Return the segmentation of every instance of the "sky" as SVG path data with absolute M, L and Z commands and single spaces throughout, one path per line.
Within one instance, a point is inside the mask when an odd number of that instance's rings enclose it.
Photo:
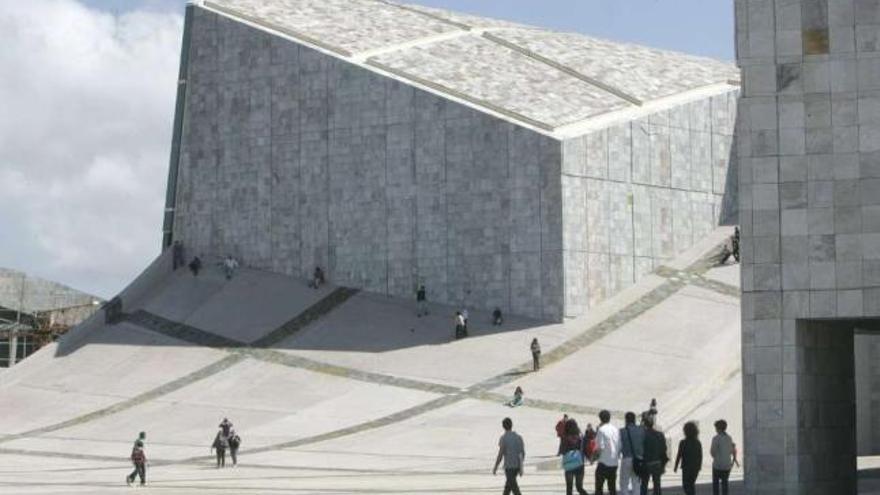
M 182 25 L 183 0 L 4 0 L 0 9 L 0 167 L 0 267 L 17 269 L 109 299 L 129 282 L 159 253 Z M 575 31 L 590 35 L 733 61 L 733 0 L 409 0 L 414 3 L 460 11 L 564 31 Z

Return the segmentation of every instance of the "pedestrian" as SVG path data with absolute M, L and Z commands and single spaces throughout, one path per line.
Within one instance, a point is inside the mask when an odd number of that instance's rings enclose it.
M 230 280 L 239 266 L 239 262 L 235 258 L 230 255 L 228 255 L 224 260 L 222 264 L 224 269 L 225 275 L 227 280 Z
M 126 476 L 126 484 L 130 486 L 137 476 L 140 478 L 140 485 L 144 486 L 146 482 L 146 458 L 144 450 L 144 442 L 140 440 L 136 440 L 130 456 L 134 469 L 130 474 Z
M 183 244 L 179 240 L 174 242 L 172 246 L 173 266 L 173 271 L 176 271 L 177 269 L 185 264 L 184 252 L 183 248 Z
M 587 460 L 591 466 L 594 463 L 597 450 L 596 432 L 591 423 L 588 423 L 586 428 L 584 434 L 586 445 L 585 451 L 587 455 Z
M 469 313 L 466 307 L 462 309 L 461 313 L 464 324 L 464 334 L 467 335 L 468 333 Z
M 533 361 L 533 371 L 537 372 L 540 368 L 540 362 L 541 348 L 537 338 L 533 338 L 530 346 L 530 350 L 532 355 Z
M 583 482 L 585 471 L 585 441 L 575 420 L 573 419 L 567 419 L 565 425 L 560 449 L 562 452 L 562 464 L 566 488 L 566 495 L 572 495 L 574 487 L 580 495 L 587 495 L 587 491 L 583 487 Z
M 682 485 L 685 495 L 695 495 L 696 491 L 695 483 L 700 470 L 702 466 L 702 446 L 699 440 L 699 431 L 696 423 L 689 421 L 683 427 L 684 439 L 681 440 L 678 447 L 674 468 L 675 473 L 680 465 L 682 469 Z
M 420 317 L 424 315 L 428 315 L 426 296 L 426 290 L 425 285 L 420 285 L 417 290 L 416 294 L 417 306 L 417 317 Z
M 467 335 L 465 321 L 463 316 L 461 312 L 457 310 L 455 317 L 455 338 L 458 339 L 465 337 Z
M 741 235 L 740 230 L 738 226 L 736 226 L 732 240 L 732 254 L 736 262 L 740 262 L 740 239 Z
M 188 265 L 190 270 L 194 277 L 197 277 L 201 268 L 202 263 L 199 257 L 195 256 Z
M 602 495 L 604 486 L 607 483 L 609 493 L 612 495 L 617 495 L 617 485 L 616 485 L 618 465 L 618 458 L 620 454 L 620 439 L 619 430 L 610 423 L 611 417 L 610 412 L 606 410 L 602 410 L 599 414 L 600 424 L 596 433 L 597 453 L 597 465 L 595 473 L 595 491 L 597 495 Z
M 653 487 L 653 495 L 662 495 L 661 480 L 662 475 L 669 459 L 667 453 L 666 439 L 662 432 L 656 430 L 653 416 L 647 414 L 643 420 L 643 425 L 645 429 L 645 434 L 643 442 L 643 453 L 644 469 L 641 478 L 641 495 L 647 495 L 648 485 L 650 480 Z
M 218 430 L 214 440 L 212 444 L 212 451 L 216 451 L 217 468 L 225 467 L 225 456 L 226 450 L 228 446 L 228 438 L 222 434 L 222 430 Z
M 736 453 L 736 446 L 732 439 L 726 432 L 728 426 L 726 420 L 720 419 L 713 423 L 717 434 L 713 437 L 710 449 L 710 453 L 713 459 L 712 481 L 713 491 L 713 495 L 728 495 L 729 492 L 728 483 L 730 472 L 733 466 L 739 464 Z
M 521 387 L 517 386 L 514 393 L 513 399 L 507 403 L 507 406 L 512 407 L 517 407 L 523 404 L 523 400 L 524 393 Z
M 493 323 L 494 326 L 498 326 L 502 325 L 503 321 L 502 312 L 500 308 L 496 307 L 492 313 Z
M 563 439 L 565 431 L 565 425 L 569 418 L 565 413 L 562 418 L 557 423 L 555 427 L 556 434 L 559 440 L 559 444 L 558 448 L 557 455 L 563 455 Z
M 240 437 L 234 429 L 230 429 L 229 442 L 230 455 L 233 463 L 233 467 L 237 466 L 237 455 L 241 442 Z
M 310 285 L 312 288 L 317 289 L 325 283 L 325 278 L 324 273 L 320 266 L 316 266 L 313 273 L 313 277 L 312 281 Z
M 493 476 L 497 473 L 498 466 L 503 460 L 506 480 L 503 495 L 521 495 L 517 480 L 517 476 L 523 476 L 523 467 L 525 455 L 524 444 L 522 437 L 512 430 L 513 424 L 511 418 L 505 418 L 502 422 L 504 433 L 499 440 L 499 449 L 493 470 Z
M 636 491 L 641 492 L 640 484 L 643 462 L 644 429 L 636 423 L 636 414 L 630 411 L 625 414 L 625 426 L 620 430 L 621 446 L 621 457 L 619 467 L 620 491 L 622 495 L 633 495 Z
M 225 437 L 229 438 L 233 425 L 228 419 L 229 418 L 224 417 L 218 427 L 221 431 Z

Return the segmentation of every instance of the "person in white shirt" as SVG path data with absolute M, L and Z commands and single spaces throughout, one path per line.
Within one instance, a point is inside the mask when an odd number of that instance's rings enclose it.
M 611 415 L 608 410 L 603 410 L 599 413 L 600 425 L 597 431 L 597 466 L 595 474 L 595 490 L 597 495 L 602 495 L 604 485 L 607 480 L 608 490 L 611 495 L 616 495 L 616 480 L 618 464 L 618 460 L 620 453 L 620 434 L 619 429 L 610 424 Z

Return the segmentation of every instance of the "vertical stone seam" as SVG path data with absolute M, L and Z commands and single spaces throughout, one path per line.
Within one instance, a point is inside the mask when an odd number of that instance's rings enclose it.
M 390 295 L 390 272 L 389 268 L 390 248 L 390 229 L 389 225 L 391 221 L 389 213 L 389 191 L 390 193 L 388 178 L 388 150 L 389 130 L 391 126 L 388 122 L 388 90 L 389 80 L 385 79 L 382 84 L 384 92 L 383 104 L 384 124 L 384 151 L 385 179 L 384 188 L 385 210 L 385 262 L 385 291 L 386 295 Z

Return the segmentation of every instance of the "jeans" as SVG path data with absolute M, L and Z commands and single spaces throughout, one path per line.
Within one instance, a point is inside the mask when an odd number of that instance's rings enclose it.
M 721 470 L 713 468 L 712 479 L 713 495 L 719 495 L 719 484 L 720 486 L 720 493 L 723 495 L 728 495 L 728 481 L 730 473 L 730 470 Z
M 428 313 L 427 305 L 426 301 L 422 300 L 418 301 L 417 302 L 417 316 L 427 315 Z
M 532 353 L 533 361 L 533 371 L 538 371 L 540 367 L 540 353 Z
M 695 484 L 699 471 L 700 470 L 690 470 L 682 469 L 682 485 L 685 495 L 695 495 L 696 491 Z
M 217 448 L 216 451 L 217 462 L 217 466 L 218 468 L 223 467 L 225 467 L 225 448 Z
M 633 471 L 633 460 L 630 456 L 629 457 L 621 458 L 619 466 L 620 491 L 621 495 L 634 495 L 635 492 L 639 491 L 640 480 Z
M 130 475 L 129 473 L 128 478 L 129 482 L 133 482 L 138 476 L 140 479 L 140 484 L 145 484 L 146 475 L 145 470 L 145 464 L 134 464 L 134 469 Z
M 663 464 L 658 461 L 645 464 L 645 471 L 642 476 L 641 481 L 641 495 L 647 495 L 649 480 L 653 483 L 653 495 L 662 495 L 661 482 L 661 477 L 663 473 Z
M 513 468 L 511 469 L 505 469 L 505 473 L 506 481 L 503 493 L 503 495 L 509 495 L 513 492 L 513 495 L 522 495 L 518 486 L 517 479 L 520 469 L 518 468 Z
M 581 467 L 567 471 L 565 471 L 566 495 L 572 495 L 573 491 L 573 484 L 580 495 L 587 495 L 587 491 L 583 487 L 583 482 L 585 471 L 584 465 Z
M 603 487 L 607 480 L 609 495 L 616 495 L 617 491 L 616 488 L 617 466 L 608 466 L 599 462 L 596 467 L 595 478 L 596 495 L 603 495 Z
M 234 466 L 235 465 L 237 464 L 237 456 L 238 448 L 234 448 L 230 447 L 230 455 Z

